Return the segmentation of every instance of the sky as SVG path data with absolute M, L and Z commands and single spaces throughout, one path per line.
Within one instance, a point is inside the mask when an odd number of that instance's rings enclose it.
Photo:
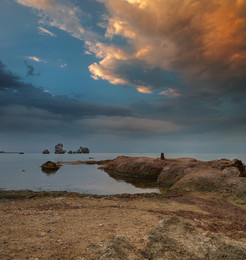
M 67 150 L 76 150 L 80 146 L 88 146 L 92 152 L 132 152 L 201 153 L 205 152 L 228 153 L 245 153 L 246 129 L 246 0 L 69 0 L 0 0 L 0 150 L 8 151 L 40 152 L 46 148 L 53 151 L 56 144 L 61 142 Z

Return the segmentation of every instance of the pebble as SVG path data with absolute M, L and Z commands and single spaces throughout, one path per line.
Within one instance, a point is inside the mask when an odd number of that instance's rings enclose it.
M 45 232 L 43 232 L 39 235 L 42 237 L 46 236 L 45 235 Z

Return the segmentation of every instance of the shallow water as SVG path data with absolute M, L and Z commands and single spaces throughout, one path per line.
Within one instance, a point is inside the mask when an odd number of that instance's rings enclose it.
M 97 169 L 99 165 L 63 165 L 56 173 L 50 174 L 45 174 L 40 167 L 43 163 L 49 160 L 57 162 L 58 161 L 66 161 L 89 160 L 89 157 L 93 157 L 93 160 L 97 160 L 112 159 L 119 155 L 136 156 L 143 156 L 155 158 L 159 157 L 160 153 L 122 154 L 99 153 L 89 154 L 63 154 L 59 155 L 55 154 L 51 154 L 47 155 L 34 153 L 27 153 L 22 155 L 18 154 L 0 154 L 0 189 L 7 190 L 18 190 L 27 189 L 35 191 L 47 190 L 48 191 L 61 190 L 77 192 L 81 193 L 100 194 L 142 193 L 145 192 L 160 192 L 159 188 L 151 188 L 152 186 L 136 182 L 135 185 L 126 181 L 113 178 L 103 171 Z M 246 160 L 246 154 L 165 154 L 166 158 L 192 157 L 201 160 L 211 160 L 225 158 L 231 159 L 236 158 L 241 159 L 245 164 Z

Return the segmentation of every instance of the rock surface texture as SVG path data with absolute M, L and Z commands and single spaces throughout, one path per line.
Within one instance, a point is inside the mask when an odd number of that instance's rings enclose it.
M 44 165 L 43 163 L 41 167 L 43 172 L 47 173 L 48 174 L 55 173 L 60 167 L 60 165 L 56 163 L 51 161 L 48 161 L 44 163 Z
M 127 260 L 125 259 L 132 260 L 139 260 L 139 258 L 135 251 L 134 250 L 133 246 L 123 237 L 121 236 L 116 236 L 110 241 L 108 245 L 97 253 L 99 254 L 98 260 Z
M 223 234 L 218 234 L 211 232 L 202 230 L 196 227 L 186 220 L 181 217 L 174 215 L 172 216 L 165 216 L 163 220 L 154 228 L 153 228 L 148 237 L 148 241 L 146 247 L 143 252 L 137 252 L 127 239 L 123 237 L 117 236 L 110 241 L 103 249 L 97 252 L 98 256 L 98 260 L 126 260 L 124 259 L 133 260 L 149 259 L 154 260 L 205 260 L 212 259 L 220 260 L 224 259 L 237 260 L 246 260 L 246 244 L 243 242 L 237 241 L 228 237 Z
M 166 216 L 162 222 L 150 232 L 146 249 L 146 253 L 147 259 L 157 260 L 174 260 L 178 259 L 187 260 L 201 260 L 214 259 L 218 260 L 222 259 L 239 260 L 246 259 L 246 244 L 229 238 L 221 234 L 217 234 L 210 232 L 205 232 L 196 228 L 187 221 L 180 217 L 174 216 Z
M 156 185 L 169 190 L 169 191 L 182 192 L 194 191 L 217 192 L 235 196 L 236 197 L 241 199 L 246 202 L 246 173 L 245 166 L 241 161 L 236 159 L 232 160 L 225 159 L 210 161 L 201 161 L 191 158 L 167 159 L 164 160 L 144 157 L 132 157 L 120 156 L 115 159 L 106 163 L 107 164 L 100 168 L 102 169 L 112 176 L 119 176 L 122 178 L 127 177 L 125 178 L 147 179 L 156 181 Z

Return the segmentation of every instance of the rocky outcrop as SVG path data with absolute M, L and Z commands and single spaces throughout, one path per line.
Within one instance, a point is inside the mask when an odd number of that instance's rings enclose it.
M 226 195 L 232 195 L 245 201 L 246 201 L 246 177 L 245 165 L 238 159 L 230 160 L 224 159 L 212 161 L 201 161 L 191 158 L 167 159 L 158 159 L 142 157 L 132 157 L 120 156 L 100 168 L 108 173 L 111 177 L 124 179 L 125 178 L 127 182 L 131 181 L 133 184 L 140 180 L 147 180 L 156 181 L 156 186 L 164 188 L 171 192 L 205 191 L 222 193 Z M 137 180 L 132 182 L 131 180 Z
M 237 241 L 222 234 L 214 233 L 209 231 L 205 231 L 197 227 L 181 217 L 174 215 L 170 216 L 165 216 L 163 220 L 154 228 L 151 231 L 148 236 L 147 244 L 143 250 L 144 251 L 138 251 L 125 237 L 117 236 L 112 239 L 102 250 L 95 252 L 98 256 L 97 260 L 139 260 L 143 259 L 160 260 L 204 260 L 213 259 L 220 260 L 224 259 L 237 260 L 242 260 L 246 259 L 246 243 L 244 242 Z
M 166 216 L 162 222 L 150 232 L 146 249 L 146 258 L 154 260 L 160 259 L 171 260 L 175 259 L 190 260 L 224 259 L 237 260 L 242 260 L 246 259 L 246 243 L 236 241 L 221 234 L 217 234 L 210 232 L 205 232 L 198 229 L 187 221 L 180 217 L 174 216 Z
M 133 246 L 126 240 L 126 238 L 119 236 L 117 236 L 113 238 L 106 247 L 96 253 L 99 255 L 98 260 L 138 260 L 140 259 L 134 250 Z
M 163 160 L 144 157 L 134 157 L 120 156 L 115 159 L 111 161 L 106 165 L 101 168 L 105 171 L 110 174 L 115 174 L 121 176 L 134 177 L 138 178 L 153 179 L 157 179 L 164 166 L 167 163 Z
M 42 153 L 45 154 L 50 154 L 50 151 L 47 149 L 45 149 L 45 151 L 44 149 Z
M 56 145 L 55 148 L 55 154 L 62 154 L 66 153 L 66 150 L 63 150 L 63 144 L 60 143 Z
M 43 163 L 41 167 L 43 172 L 48 174 L 55 173 L 60 167 L 60 165 L 56 163 L 51 161 L 48 161 L 44 163 L 44 165 Z

